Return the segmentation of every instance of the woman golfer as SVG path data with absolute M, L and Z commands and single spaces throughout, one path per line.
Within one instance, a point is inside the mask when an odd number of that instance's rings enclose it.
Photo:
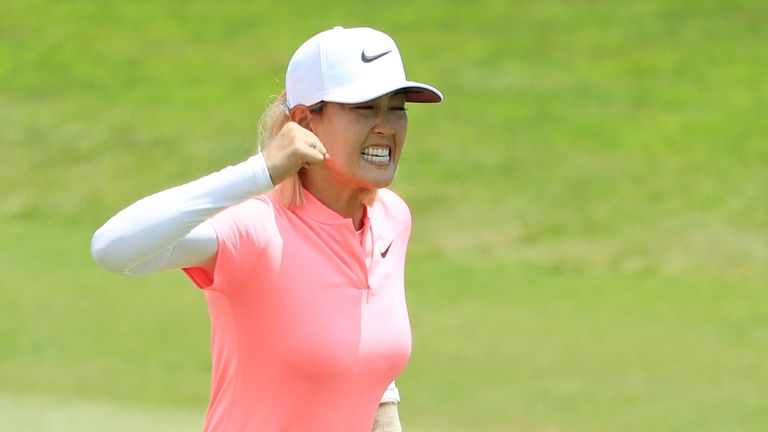
M 412 219 L 405 203 L 386 187 L 392 182 L 406 138 L 407 122 L 405 102 L 440 102 L 443 96 L 434 87 L 406 80 L 400 53 L 392 38 L 371 28 L 335 28 L 316 35 L 299 47 L 288 64 L 285 91 L 262 118 L 263 150 L 248 160 L 186 184 L 144 198 L 118 213 L 94 234 L 91 251 L 98 264 L 111 271 L 137 275 L 179 267 L 204 291 L 211 321 L 212 388 L 204 430 L 209 431 L 363 431 L 400 429 L 397 410 L 398 394 L 393 382 L 407 364 L 412 346 L 404 290 L 404 266 Z

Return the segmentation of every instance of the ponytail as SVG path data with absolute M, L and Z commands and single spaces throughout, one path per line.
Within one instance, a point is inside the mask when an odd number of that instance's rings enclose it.
M 280 95 L 272 102 L 262 115 L 259 122 L 258 151 L 260 152 L 264 150 L 290 120 L 289 113 L 286 103 L 286 92 L 282 91 Z M 301 206 L 303 203 L 303 189 L 297 172 L 279 183 L 272 192 L 271 192 L 278 202 L 284 206 L 289 208 Z

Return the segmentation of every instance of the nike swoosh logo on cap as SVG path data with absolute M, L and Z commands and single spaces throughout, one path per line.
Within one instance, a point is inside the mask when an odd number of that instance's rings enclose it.
M 366 55 L 365 50 L 363 50 L 361 56 L 361 60 L 365 63 L 369 63 L 374 61 L 392 52 L 392 50 L 387 51 L 382 53 L 370 56 Z

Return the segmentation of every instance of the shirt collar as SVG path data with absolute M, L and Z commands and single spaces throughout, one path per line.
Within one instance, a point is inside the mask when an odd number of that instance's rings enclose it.
M 306 215 L 312 219 L 320 223 L 332 225 L 347 224 L 354 227 L 352 219 L 343 217 L 331 209 L 326 206 L 304 188 L 303 189 L 304 204 L 298 208 L 296 210 Z M 364 228 L 368 223 L 368 218 L 370 215 L 370 209 L 367 205 L 363 214 L 363 220 Z

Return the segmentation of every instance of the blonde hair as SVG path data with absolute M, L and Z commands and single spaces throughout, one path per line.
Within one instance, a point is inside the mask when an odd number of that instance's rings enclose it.
M 263 151 L 290 120 L 290 111 L 287 106 L 285 89 L 269 104 L 259 121 L 258 152 Z M 270 194 L 282 205 L 289 208 L 299 207 L 304 204 L 304 196 L 300 173 L 305 168 L 301 168 L 298 172 L 283 180 Z M 372 204 L 376 197 L 377 189 L 372 189 L 362 195 L 362 203 L 366 205 Z M 323 108 L 324 102 L 320 102 L 308 108 L 313 112 L 320 112 Z
M 269 105 L 261 117 L 259 122 L 258 151 L 260 152 L 264 150 L 290 120 L 289 113 L 286 102 L 286 93 L 284 89 Z M 291 208 L 303 205 L 303 189 L 297 172 L 279 183 L 271 193 L 283 206 Z

